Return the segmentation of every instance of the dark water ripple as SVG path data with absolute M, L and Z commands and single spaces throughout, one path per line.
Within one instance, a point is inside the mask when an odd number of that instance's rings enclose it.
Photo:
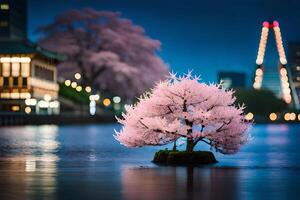
M 59 126 L 32 126 L 8 128 L 0 128 L 0 199 L 115 199 L 232 199 L 297 199 L 300 182 L 300 125 L 256 125 L 251 132 L 252 140 L 235 155 L 226 155 L 216 154 L 219 164 L 195 168 L 177 167 L 159 167 L 151 163 L 154 152 L 163 147 L 151 147 L 128 149 L 120 145 L 113 137 L 114 129 L 120 129 L 118 125 Z M 200 144 L 198 149 L 209 149 L 205 144 Z

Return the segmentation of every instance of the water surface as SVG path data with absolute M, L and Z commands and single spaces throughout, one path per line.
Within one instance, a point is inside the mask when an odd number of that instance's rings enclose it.
M 280 199 L 297 198 L 300 187 L 300 125 L 256 125 L 251 131 L 252 139 L 235 155 L 229 155 L 215 154 L 219 163 L 215 165 L 198 168 L 174 167 L 159 167 L 151 163 L 154 152 L 164 147 L 149 147 L 129 149 L 120 145 L 113 137 L 114 129 L 120 129 L 116 124 L 109 125 L 59 126 L 33 126 L 0 128 L 0 199 L 112 199 L 198 199 Z M 204 144 L 199 144 L 198 149 L 210 149 Z

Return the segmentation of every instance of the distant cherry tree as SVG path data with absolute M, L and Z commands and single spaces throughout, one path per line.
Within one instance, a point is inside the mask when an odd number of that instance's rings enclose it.
M 115 138 L 124 145 L 130 147 L 140 147 L 146 145 L 164 145 L 175 141 L 179 138 L 186 138 L 186 151 L 193 151 L 198 142 L 204 142 L 223 154 L 229 154 L 237 152 L 240 148 L 248 139 L 248 129 L 252 122 L 246 121 L 243 112 L 244 106 L 237 107 L 234 105 L 235 99 L 233 90 L 228 90 L 224 89 L 219 85 L 199 83 L 199 77 L 193 77 L 190 73 L 179 78 L 172 74 L 168 80 L 158 83 L 151 91 L 144 94 L 136 105 L 127 106 L 126 111 L 118 121 L 124 127 L 118 132 L 116 132 Z
M 80 10 L 71 10 L 56 17 L 54 22 L 38 29 L 42 35 L 39 43 L 42 47 L 66 56 L 66 60 L 59 65 L 59 75 L 65 78 L 72 78 L 77 71 L 82 74 L 82 83 L 86 85 L 90 85 L 97 89 L 110 91 L 121 96 L 132 98 L 143 93 L 147 89 L 153 85 L 153 83 L 166 76 L 168 72 L 168 67 L 156 54 L 160 47 L 160 42 L 147 37 L 143 28 L 135 25 L 129 19 L 120 18 L 120 13 L 101 11 L 97 11 L 90 8 Z

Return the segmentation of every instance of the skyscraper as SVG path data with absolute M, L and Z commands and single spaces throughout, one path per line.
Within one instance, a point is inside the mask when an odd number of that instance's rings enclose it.
M 27 38 L 27 0 L 0 0 L 0 40 L 26 40 Z
M 291 70 L 292 79 L 294 83 L 298 97 L 300 98 L 300 42 L 290 42 L 288 45 L 288 57 L 290 72 Z
M 227 71 L 221 71 L 219 72 L 218 73 L 218 83 L 222 83 L 223 87 L 228 88 L 242 88 L 246 87 L 246 74 L 241 72 Z

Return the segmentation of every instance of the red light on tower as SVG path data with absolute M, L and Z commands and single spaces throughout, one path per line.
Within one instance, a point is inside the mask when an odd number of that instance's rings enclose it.
M 269 24 L 270 25 L 268 21 L 264 21 L 263 24 L 264 27 L 269 28 Z
M 273 27 L 279 27 L 279 25 L 278 21 L 273 21 L 272 25 L 273 23 Z

